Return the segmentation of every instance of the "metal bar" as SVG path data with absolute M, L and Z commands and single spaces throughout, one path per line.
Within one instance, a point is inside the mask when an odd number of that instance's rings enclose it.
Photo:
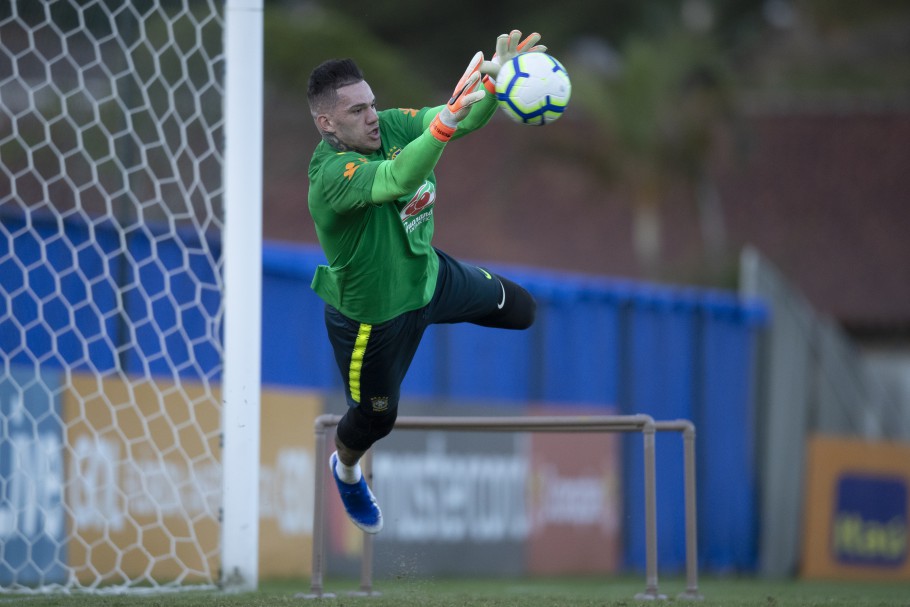
M 483 416 L 476 417 L 416 416 L 401 416 L 397 420 L 394 428 L 405 430 L 435 430 L 505 432 L 511 431 L 548 432 L 642 432 L 644 445 L 646 529 L 646 589 L 634 598 L 650 600 L 667 598 L 658 591 L 657 537 L 656 520 L 656 476 L 655 431 L 681 431 L 684 437 L 684 453 L 687 565 L 687 589 L 677 597 L 683 599 L 701 599 L 697 586 L 697 562 L 694 461 L 694 425 L 686 420 L 656 422 L 650 415 L 639 414 L 620 416 L 565 416 L 509 417 Z M 312 598 L 335 595 L 324 594 L 322 585 L 325 566 L 324 549 L 324 497 L 325 439 L 326 429 L 337 425 L 341 419 L 340 415 L 323 414 L 316 418 L 316 481 L 313 540 L 313 574 L 311 578 L 311 594 L 302 596 Z M 361 594 L 372 594 L 372 537 L 365 533 L 361 570 Z M 368 474 L 370 462 L 366 460 L 364 471 Z
M 702 599 L 698 589 L 697 534 L 696 499 L 695 438 L 694 425 L 683 433 L 684 445 L 685 487 L 686 546 L 687 552 L 687 573 L 686 577 L 687 583 L 686 591 L 679 598 Z
M 686 589 L 676 597 L 681 600 L 703 600 L 703 596 L 700 592 L 698 586 L 697 527 L 696 482 L 695 437 L 695 425 L 687 420 L 678 420 L 674 421 L 661 421 L 655 422 L 656 431 L 676 431 L 682 433 L 684 452 L 684 484 L 686 564 Z
M 655 426 L 653 422 L 643 429 L 644 457 L 645 527 L 646 557 L 646 587 L 644 592 L 637 594 L 635 598 L 641 600 L 665 599 L 666 595 L 660 595 L 658 589 L 657 552 L 656 505 L 656 485 Z
M 361 578 L 360 595 L 370 596 L 374 594 L 372 586 L 373 570 L 374 536 L 371 534 L 363 533 L 363 546 L 361 562 Z M 366 452 L 361 460 L 361 465 L 362 473 L 372 487 L 372 449 Z
M 620 416 L 555 416 L 519 417 L 476 416 L 472 417 L 444 416 L 404 416 L 397 418 L 395 429 L 469 431 L 502 432 L 508 431 L 567 432 L 567 431 L 596 432 L 607 430 L 622 431 L 640 431 L 648 424 L 654 424 L 654 419 L 647 415 L 640 414 Z M 337 425 L 342 416 L 326 414 L 318 417 L 317 422 L 325 426 Z
M 337 421 L 332 421 L 324 415 L 317 418 L 315 422 L 315 473 L 312 566 L 310 594 L 299 595 L 299 598 L 314 598 L 331 597 L 335 595 L 324 593 L 323 582 L 325 567 L 324 531 L 325 527 L 325 471 L 328 466 L 326 451 L 327 436 L 329 429 L 337 425 Z
M 655 432 L 653 424 L 643 430 L 645 477 L 646 541 L 646 592 L 650 595 L 656 595 L 658 584 L 657 559 L 656 508 L 656 477 Z

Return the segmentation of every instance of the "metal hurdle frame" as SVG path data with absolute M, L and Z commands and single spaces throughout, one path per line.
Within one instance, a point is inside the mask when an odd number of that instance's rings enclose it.
M 703 600 L 698 588 L 696 493 L 695 470 L 695 425 L 688 420 L 656 421 L 648 414 L 631 415 L 555 416 L 467 416 L 463 417 L 429 416 L 400 416 L 395 423 L 395 430 L 430 430 L 496 432 L 642 432 L 644 445 L 646 574 L 646 590 L 635 595 L 635 600 L 665 600 L 667 596 L 658 592 L 655 432 L 682 432 L 684 444 L 684 479 L 686 566 L 686 589 L 676 596 L 679 600 Z M 340 421 L 341 415 L 323 414 L 315 419 L 315 483 L 311 586 L 309 594 L 298 594 L 298 598 L 334 598 L 334 594 L 324 592 L 323 581 L 326 568 L 325 557 L 325 472 L 328 466 L 327 435 Z M 366 596 L 377 594 L 372 587 L 373 565 L 373 536 L 365 533 L 361 561 L 361 589 L 351 594 Z M 363 474 L 371 478 L 371 458 L 368 452 L 361 462 Z

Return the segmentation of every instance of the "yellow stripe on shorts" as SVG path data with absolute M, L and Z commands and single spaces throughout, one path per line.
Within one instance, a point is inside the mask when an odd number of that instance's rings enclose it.
M 349 371 L 349 386 L 352 398 L 355 402 L 359 403 L 361 398 L 361 372 L 366 349 L 372 328 L 371 324 L 361 323 L 358 332 L 352 354 Z

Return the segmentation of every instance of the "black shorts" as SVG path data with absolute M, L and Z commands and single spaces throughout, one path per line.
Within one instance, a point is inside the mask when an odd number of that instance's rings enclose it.
M 432 324 L 468 322 L 491 327 L 520 329 L 529 326 L 533 320 L 535 304 L 528 292 L 514 283 L 483 268 L 460 262 L 438 250 L 439 262 L 438 278 L 434 294 L 426 306 L 400 315 L 386 322 L 373 325 L 356 321 L 345 316 L 332 306 L 325 305 L 325 318 L 328 334 L 343 381 L 349 406 L 357 407 L 368 417 L 396 412 L 400 396 L 400 386 L 427 327 Z

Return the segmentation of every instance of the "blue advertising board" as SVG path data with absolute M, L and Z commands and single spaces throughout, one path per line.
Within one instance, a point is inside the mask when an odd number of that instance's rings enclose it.
M 902 443 L 817 435 L 810 438 L 808 449 L 803 548 L 801 574 L 807 578 L 878 580 L 910 580 L 910 560 L 907 553 L 910 540 L 910 521 L 908 509 L 908 494 L 910 490 L 910 446 Z

